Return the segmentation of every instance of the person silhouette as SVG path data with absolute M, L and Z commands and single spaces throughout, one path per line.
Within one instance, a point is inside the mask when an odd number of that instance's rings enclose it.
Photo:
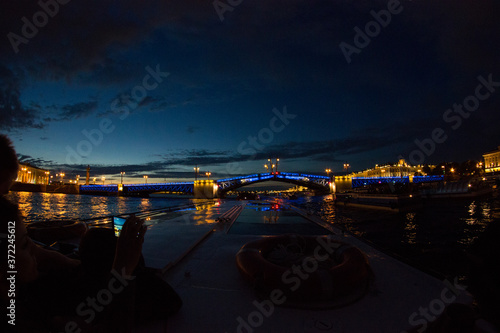
M 35 244 L 28 235 L 23 216 L 17 204 L 11 202 L 5 197 L 16 178 L 19 166 L 16 153 L 11 141 L 4 135 L 0 135 L 0 252 L 7 253 L 11 244 L 15 245 L 15 268 L 16 294 L 15 301 L 18 307 L 16 332 L 80 331 L 85 332 L 104 331 L 129 331 L 133 325 L 147 322 L 151 320 L 162 320 L 179 311 L 182 306 L 182 301 L 173 288 L 160 277 L 156 271 L 145 267 L 142 255 L 142 246 L 147 228 L 142 220 L 133 215 L 126 220 L 119 238 L 115 237 L 113 229 L 107 228 L 90 228 L 82 238 L 79 247 L 79 259 L 69 258 L 60 253 Z M 14 270 L 8 267 L 8 261 L 2 260 L 0 264 L 0 299 L 3 310 L 7 309 L 11 300 L 10 293 L 9 277 Z M 113 296 L 113 300 L 103 306 L 87 301 L 101 298 L 104 294 Z M 14 328 L 3 321 L 4 327 L 6 332 Z
M 14 148 L 10 139 L 4 134 L 0 134 L 0 195 L 3 195 L 7 194 L 12 185 L 17 178 L 19 165 L 16 152 Z

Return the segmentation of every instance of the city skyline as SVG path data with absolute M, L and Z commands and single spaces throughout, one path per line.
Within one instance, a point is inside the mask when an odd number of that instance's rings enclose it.
M 343 163 L 349 163 L 353 171 L 402 158 L 418 164 L 477 159 L 499 145 L 500 65 L 498 61 L 500 24 L 496 18 L 500 5 L 493 0 L 462 3 L 454 1 L 340 1 L 234 2 L 172 1 L 167 4 L 160 1 L 123 3 L 92 1 L 43 0 L 37 3 L 21 0 L 0 5 L 0 31 L 3 37 L 0 46 L 0 131 L 11 138 L 22 162 L 83 177 L 88 164 L 96 174 L 119 180 L 123 170 L 126 182 L 140 181 L 147 174 L 151 182 L 193 179 L 195 166 L 217 178 L 265 171 L 263 164 L 269 159 L 281 158 L 283 171 L 324 174 L 327 167 L 334 173 L 343 172 Z

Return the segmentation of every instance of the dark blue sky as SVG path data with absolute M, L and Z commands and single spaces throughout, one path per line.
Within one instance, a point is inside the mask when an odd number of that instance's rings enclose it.
M 124 169 L 129 182 L 141 181 L 145 173 L 153 181 L 192 179 L 194 165 L 198 164 L 202 172 L 211 171 L 216 178 L 264 171 L 263 165 L 268 157 L 280 158 L 280 170 L 323 173 L 326 167 L 340 173 L 346 160 L 356 170 L 395 160 L 401 155 L 411 162 L 431 163 L 477 159 L 500 144 L 500 45 L 500 2 L 491 0 L 467 1 L 293 1 L 230 1 L 217 1 L 219 14 L 212 1 L 115 1 L 43 0 L 39 2 L 16 0 L 2 3 L 0 10 L 0 132 L 10 135 L 22 160 L 68 174 L 82 174 L 89 163 L 94 176 L 117 180 Z M 468 110 L 453 108 L 466 102 Z

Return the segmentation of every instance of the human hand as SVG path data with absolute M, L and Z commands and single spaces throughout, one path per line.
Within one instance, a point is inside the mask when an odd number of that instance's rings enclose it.
M 141 256 L 142 249 L 142 245 L 144 241 L 144 236 L 147 228 L 144 224 L 144 220 L 138 218 L 134 215 L 131 215 L 125 222 L 117 242 L 117 244 L 113 266 L 114 269 L 120 272 L 124 269 L 127 275 L 131 275 L 136 267 Z

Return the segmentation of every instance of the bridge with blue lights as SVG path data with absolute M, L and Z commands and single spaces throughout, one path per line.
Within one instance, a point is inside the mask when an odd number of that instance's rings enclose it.
M 239 188 L 245 186 L 266 181 L 277 181 L 307 187 L 313 190 L 324 191 L 329 191 L 330 187 L 331 178 L 326 176 L 306 174 L 279 172 L 269 173 L 255 174 L 246 176 L 221 179 L 216 181 L 220 192 L 228 192 Z
M 192 194 L 196 197 L 210 197 L 219 196 L 223 197 L 227 192 L 232 191 L 245 186 L 267 181 L 277 181 L 306 187 L 317 192 L 331 192 L 331 178 L 327 176 L 307 174 L 282 172 L 254 174 L 244 176 L 234 177 L 216 180 L 200 180 L 192 182 L 159 183 L 103 185 L 80 185 L 80 193 L 85 194 L 112 194 L 145 196 L 152 193 L 165 192 Z

